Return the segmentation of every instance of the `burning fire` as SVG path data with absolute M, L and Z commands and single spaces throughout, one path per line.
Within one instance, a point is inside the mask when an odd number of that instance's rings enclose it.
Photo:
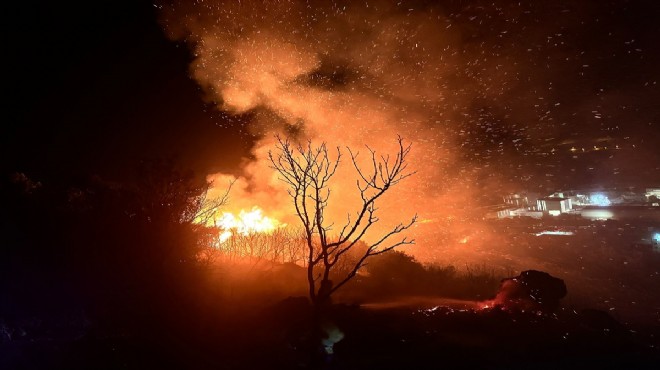
M 222 212 L 222 216 L 213 223 L 224 231 L 219 236 L 220 243 L 224 242 L 228 239 L 235 233 L 242 235 L 247 235 L 255 233 L 271 233 L 277 229 L 286 225 L 273 218 L 269 217 L 263 215 L 263 210 L 255 205 L 250 211 L 242 210 L 236 215 L 230 212 Z

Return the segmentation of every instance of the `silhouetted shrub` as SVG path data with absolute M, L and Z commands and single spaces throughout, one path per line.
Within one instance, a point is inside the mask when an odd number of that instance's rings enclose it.
M 559 306 L 560 299 L 566 296 L 567 290 L 564 281 L 549 274 L 544 272 L 533 270 L 528 270 L 523 272 L 518 276 L 502 280 L 499 291 L 495 298 L 495 303 L 509 310 L 526 310 L 539 311 L 547 313 L 554 312 Z

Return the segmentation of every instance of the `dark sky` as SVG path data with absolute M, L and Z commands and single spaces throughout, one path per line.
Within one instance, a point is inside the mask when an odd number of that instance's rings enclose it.
M 557 180 L 561 173 L 581 173 L 593 165 L 599 176 L 579 175 L 581 185 L 639 176 L 643 183 L 660 182 L 660 46 L 660 12 L 656 1 L 592 1 L 514 2 L 406 2 L 405 6 L 427 15 L 438 10 L 460 30 L 458 43 L 468 55 L 497 53 L 505 68 L 515 69 L 517 83 L 496 96 L 475 94 L 476 86 L 467 86 L 470 103 L 437 109 L 453 110 L 452 117 L 467 117 L 450 124 L 452 143 L 463 143 L 457 167 L 482 167 L 486 163 L 508 173 L 512 183 L 531 176 L 537 183 L 570 187 L 571 176 Z M 146 1 L 89 1 L 85 5 L 38 1 L 16 3 L 3 10 L 5 77 L 5 115 L 1 140 L 3 173 L 21 171 L 37 178 L 58 179 L 98 173 L 110 177 L 124 177 L 142 158 L 174 158 L 199 173 L 234 172 L 254 141 L 244 127 L 252 115 L 233 116 L 223 113 L 202 99 L 206 94 L 189 75 L 192 43 L 169 41 L 157 19 L 158 8 Z M 622 151 L 584 154 L 579 163 L 566 164 L 572 157 L 569 147 L 588 148 L 619 145 Z M 520 144 L 501 151 L 497 144 L 502 138 Z M 538 153 L 554 149 L 563 153 L 551 160 Z M 447 82 L 460 96 L 462 80 Z M 466 75 L 479 71 L 475 66 L 459 69 Z M 502 80 L 486 79 L 496 91 Z M 227 29 L 236 26 L 231 18 L 224 18 Z M 483 156 L 491 152 L 500 152 L 500 156 Z M 323 76 L 323 66 L 314 77 Z
M 220 129 L 215 125 L 223 120 L 220 114 L 202 101 L 198 86 L 188 76 L 189 52 L 186 46 L 168 41 L 157 22 L 155 8 L 146 1 L 100 1 L 67 3 L 44 1 L 14 3 L 3 11 L 3 28 L 7 27 L 3 54 L 9 63 L 5 65 L 5 114 L 2 137 L 3 172 L 21 171 L 38 178 L 56 178 L 97 174 L 113 177 L 129 175 L 141 159 L 172 158 L 200 173 L 234 166 L 249 145 L 242 143 L 248 138 L 237 129 Z

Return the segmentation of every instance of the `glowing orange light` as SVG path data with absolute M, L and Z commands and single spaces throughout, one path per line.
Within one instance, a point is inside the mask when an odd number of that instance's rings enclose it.
M 477 303 L 478 309 L 483 310 L 489 309 L 495 307 L 496 303 L 495 300 L 489 300 L 480 302 Z
M 221 243 L 227 240 L 235 233 L 242 235 L 247 235 L 255 233 L 271 233 L 277 229 L 286 225 L 271 217 L 264 216 L 261 208 L 255 206 L 250 211 L 242 210 L 236 215 L 230 212 L 223 212 L 221 217 L 215 220 L 215 225 L 223 230 L 219 237 Z

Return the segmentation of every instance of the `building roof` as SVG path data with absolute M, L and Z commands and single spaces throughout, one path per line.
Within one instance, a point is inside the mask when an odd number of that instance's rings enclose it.
M 562 201 L 567 200 L 570 198 L 556 197 L 542 197 L 544 198 L 540 198 L 537 200 L 552 201 Z

